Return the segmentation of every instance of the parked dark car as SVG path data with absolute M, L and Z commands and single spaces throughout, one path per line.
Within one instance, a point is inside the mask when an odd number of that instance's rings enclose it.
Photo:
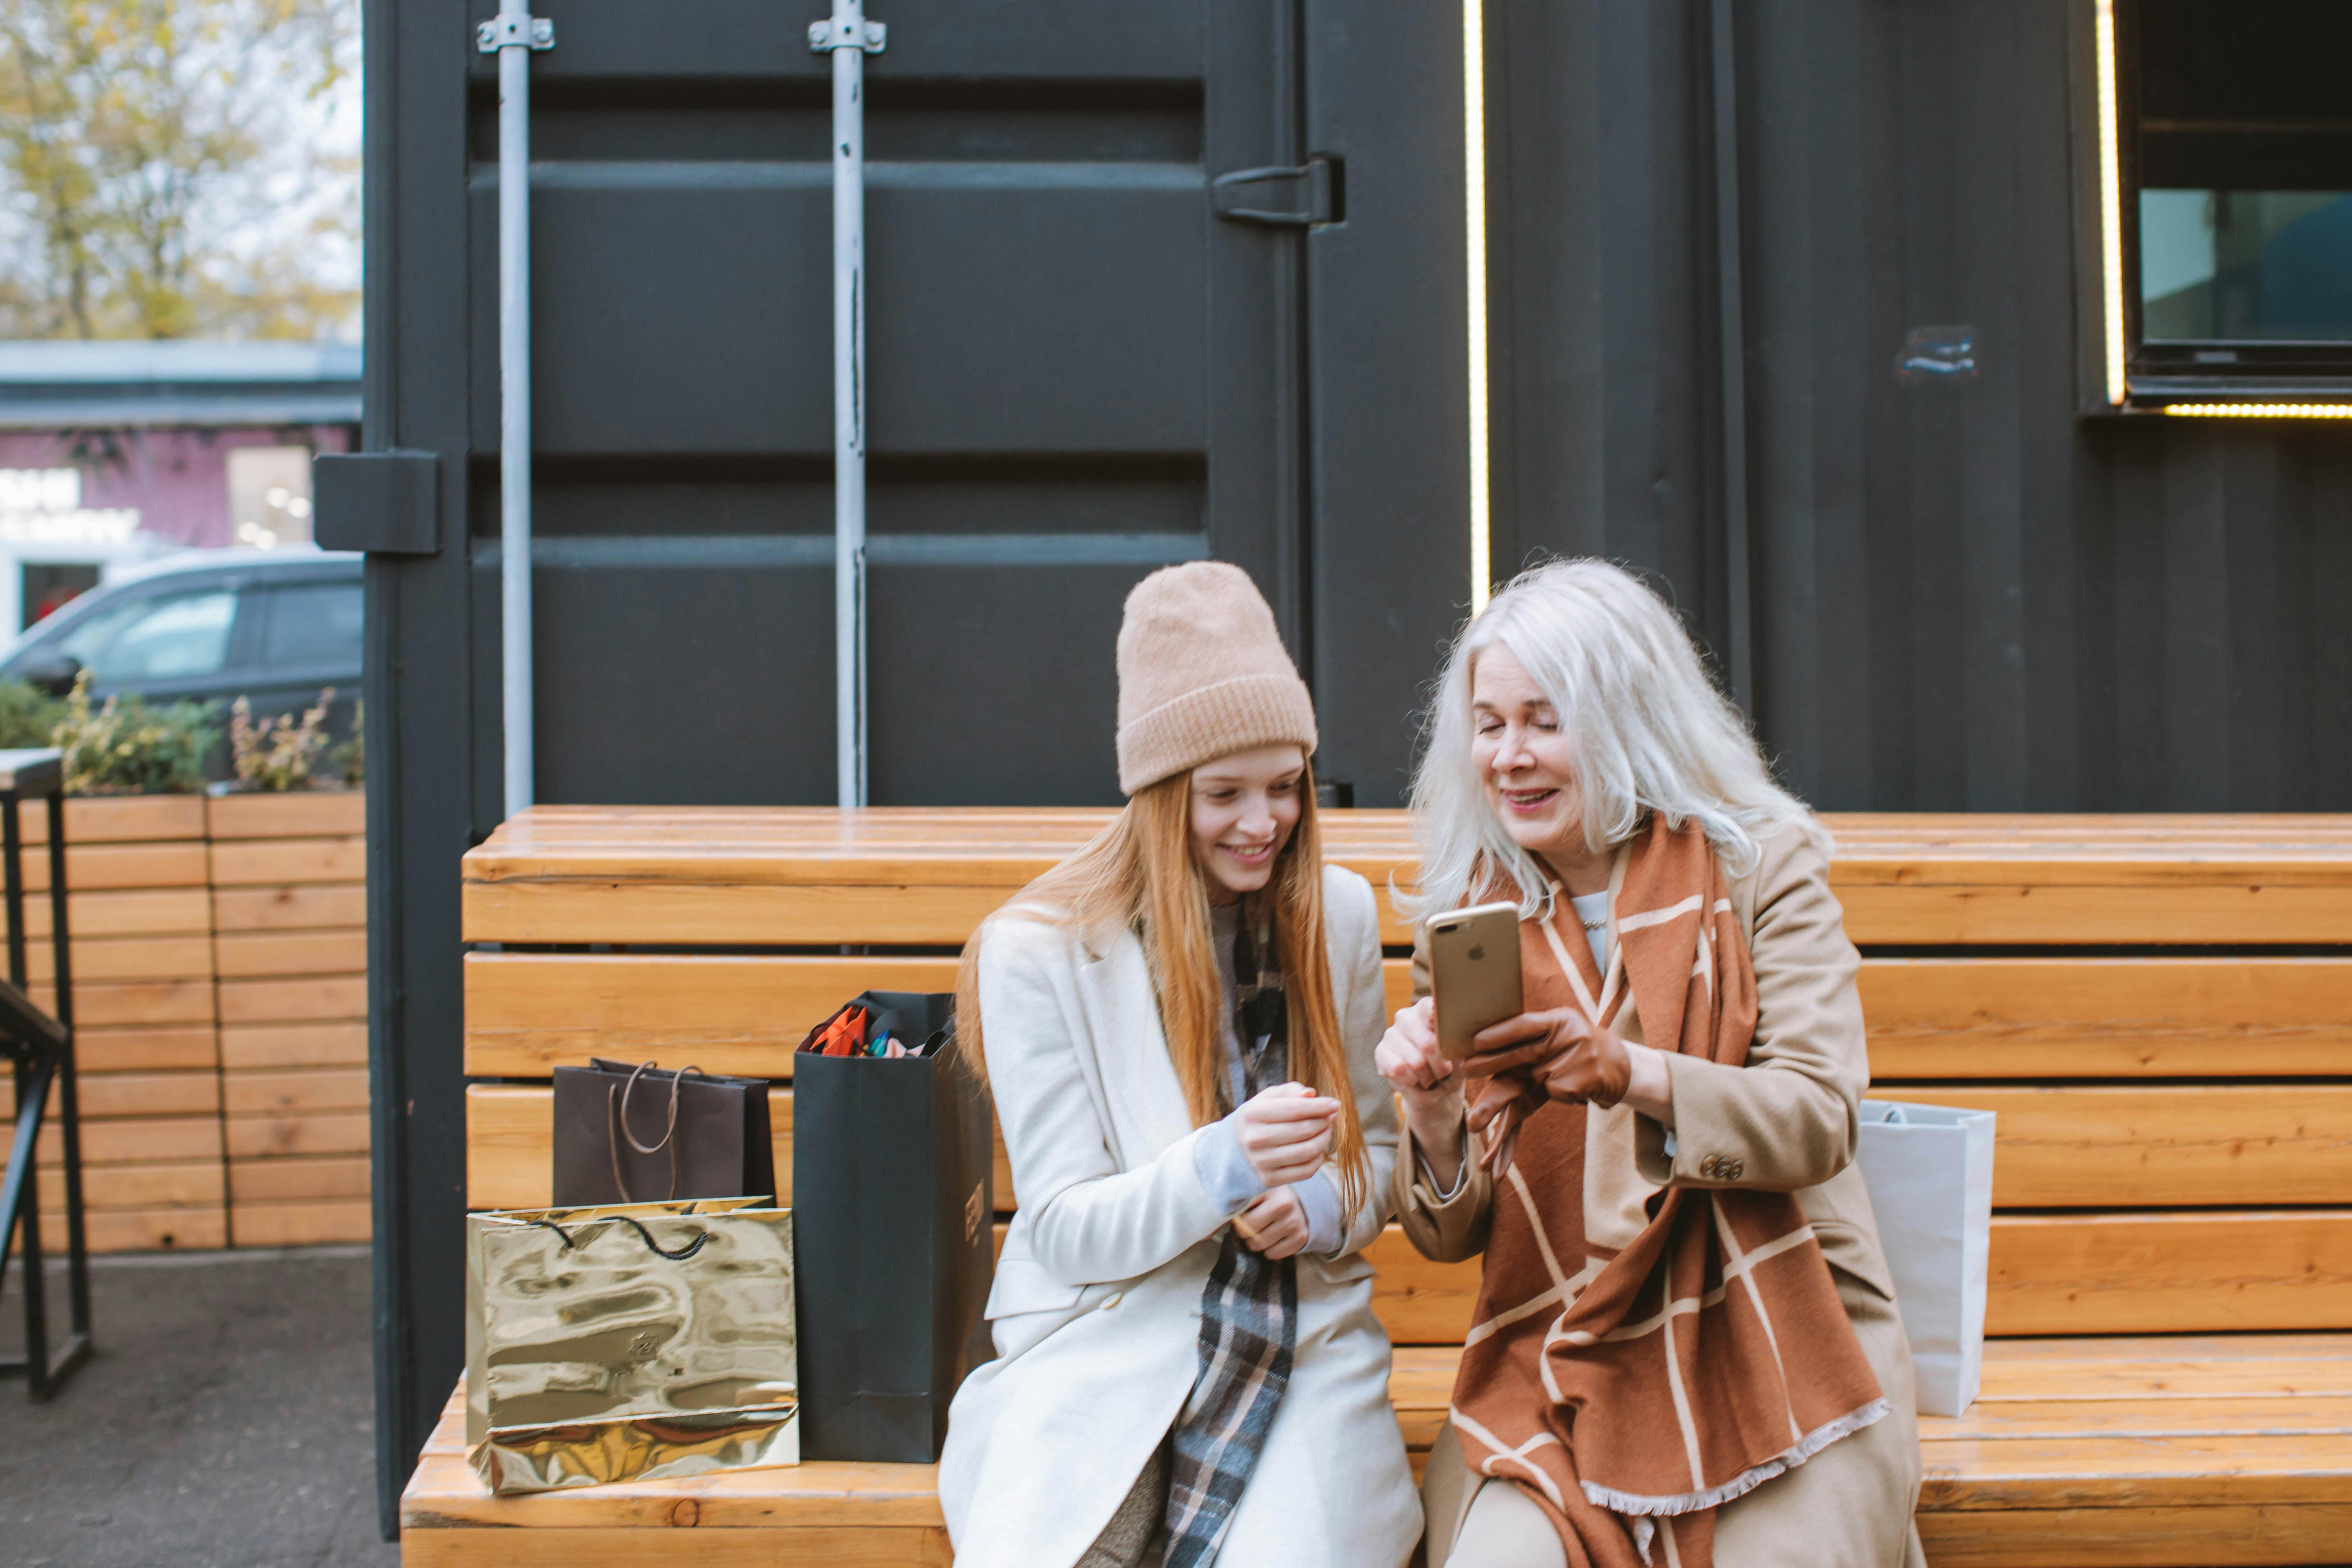
M 361 554 L 299 550 L 194 552 L 160 561 L 103 584 L 34 626 L 0 662 L 0 679 L 26 680 L 51 693 L 64 694 L 85 668 L 92 673 L 92 694 L 135 693 L 154 706 L 186 700 L 210 704 L 224 725 L 231 702 L 247 696 L 256 718 L 299 712 L 313 703 L 323 688 L 335 688 L 328 725 L 337 742 L 350 735 L 361 690 L 363 624 Z M 221 750 L 213 771 L 226 771 L 226 748 Z

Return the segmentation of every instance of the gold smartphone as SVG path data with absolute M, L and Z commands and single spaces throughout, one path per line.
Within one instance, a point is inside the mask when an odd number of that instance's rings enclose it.
M 1441 1050 L 1450 1059 L 1459 1060 L 1472 1054 L 1471 1039 L 1480 1029 L 1515 1016 L 1524 1010 L 1517 905 L 1498 901 L 1435 916 L 1429 921 L 1429 942 L 1436 1026 Z

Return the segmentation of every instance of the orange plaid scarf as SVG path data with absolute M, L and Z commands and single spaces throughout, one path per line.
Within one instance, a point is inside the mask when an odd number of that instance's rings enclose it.
M 1668 1186 L 1645 1197 L 1647 1222 L 1622 1250 L 1588 1238 L 1586 1139 L 1606 1112 L 1523 1096 L 1510 1162 L 1498 1177 L 1478 1302 L 1457 1378 L 1452 1414 L 1470 1468 L 1520 1484 L 1559 1528 L 1571 1568 L 1629 1568 L 1650 1562 L 1655 1531 L 1672 1530 L 1668 1560 L 1688 1568 L 1712 1564 L 1713 1510 L 1884 1415 L 1888 1408 L 1845 1314 L 1811 1226 L 1789 1193 Z M 1759 1014 L 1754 969 L 1715 853 L 1695 824 L 1671 829 L 1655 815 L 1633 847 L 1615 902 L 1616 949 L 1605 981 L 1579 930 L 1521 922 L 1528 1010 L 1576 1005 L 1605 1026 L 1631 996 L 1652 1047 L 1744 1067 Z

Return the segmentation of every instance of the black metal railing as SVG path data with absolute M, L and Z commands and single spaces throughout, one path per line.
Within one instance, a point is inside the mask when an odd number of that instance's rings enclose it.
M 20 1359 L 0 1360 L 0 1375 L 24 1375 L 32 1400 L 44 1401 L 91 1352 L 90 1309 L 72 1018 L 62 762 L 55 750 L 0 751 L 0 892 L 5 903 L 7 979 L 0 984 L 0 1043 L 14 1068 L 16 1123 L 0 1196 L 0 1283 L 4 1283 L 12 1241 L 24 1268 L 25 1353 Z M 21 802 L 45 797 L 56 1016 L 38 1008 L 28 994 L 27 944 Z M 39 1197 L 39 1137 L 52 1093 L 58 1105 L 67 1237 L 69 1330 L 51 1352 Z

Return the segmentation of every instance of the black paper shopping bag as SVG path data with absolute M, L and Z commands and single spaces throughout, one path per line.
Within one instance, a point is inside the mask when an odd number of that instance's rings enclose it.
M 589 1066 L 554 1068 L 552 1205 L 560 1207 L 598 1206 L 776 1194 L 767 1079 L 710 1076 L 689 1067 L 671 1072 L 649 1063 L 635 1065 L 593 1058 Z
M 841 1016 L 819 1027 L 795 1056 L 793 1176 L 803 1458 L 929 1464 L 938 1459 L 950 1402 L 966 1372 L 987 1354 L 981 1319 L 992 1279 L 992 1107 L 986 1085 L 956 1043 L 950 994 L 867 993 L 852 1005 L 866 1009 L 862 1037 L 870 1044 L 887 1036 L 920 1053 L 898 1058 L 821 1054 L 811 1047 Z

